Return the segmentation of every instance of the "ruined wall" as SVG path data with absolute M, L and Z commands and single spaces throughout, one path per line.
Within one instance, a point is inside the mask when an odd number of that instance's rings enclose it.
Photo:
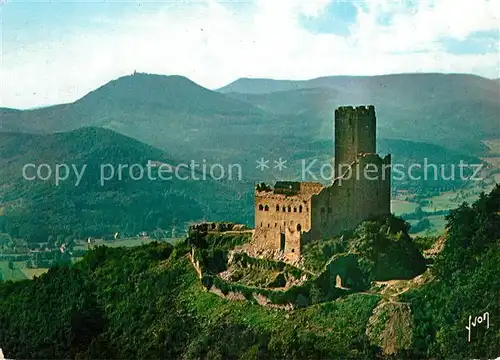
M 265 249 L 273 251 L 282 251 L 292 260 L 300 257 L 301 245 L 305 242 L 310 239 L 311 219 L 311 195 L 319 193 L 323 188 L 322 184 L 310 182 L 303 183 L 290 183 L 291 189 L 290 193 L 283 193 L 283 188 L 277 189 L 278 193 L 270 189 L 260 191 L 256 189 L 254 206 L 255 216 L 255 222 L 254 243 L 257 248 Z
M 256 192 L 255 199 L 255 227 L 254 238 L 256 246 L 263 249 L 278 250 L 283 250 L 284 252 L 296 254 L 300 257 L 300 241 L 301 233 L 310 229 L 310 200 L 306 200 L 301 196 L 289 196 L 267 192 Z M 281 240 L 284 236 L 284 248 Z
M 202 280 L 202 286 L 208 291 L 218 296 L 227 300 L 234 301 L 245 301 L 249 300 L 243 292 L 237 291 L 229 291 L 225 293 L 221 288 L 211 283 L 210 285 L 204 284 L 203 281 L 204 276 L 202 267 L 200 263 L 196 258 L 196 251 L 194 247 L 193 247 L 188 255 L 188 257 L 199 279 Z M 270 308 L 286 310 L 292 310 L 296 307 L 292 303 L 282 304 L 274 304 L 269 298 L 264 295 L 257 292 L 258 289 L 256 287 L 256 292 L 252 292 L 253 300 L 260 305 Z M 222 283 L 226 283 L 224 280 Z
M 189 226 L 188 234 L 197 233 L 215 232 L 238 231 L 246 231 L 246 226 L 242 224 L 237 224 L 230 222 L 199 222 L 201 223 L 196 223 Z
M 335 169 L 338 169 L 340 164 L 349 164 L 354 161 L 359 153 L 376 153 L 376 118 L 374 105 L 368 106 L 350 107 L 341 107 L 335 110 Z
M 390 205 L 391 159 L 390 155 L 382 158 L 375 154 L 361 154 L 355 162 L 351 164 L 350 171 L 344 174 L 345 178 L 337 178 L 332 186 L 324 189 L 320 194 L 312 197 L 312 238 L 317 239 L 326 239 L 337 235 L 342 231 L 356 227 L 361 221 L 383 215 L 390 214 Z

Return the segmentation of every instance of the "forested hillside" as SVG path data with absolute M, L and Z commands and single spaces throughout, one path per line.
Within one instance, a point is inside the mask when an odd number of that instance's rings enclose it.
M 382 350 L 371 342 L 366 334 L 369 319 L 381 297 L 375 294 L 353 294 L 338 300 L 315 305 L 289 312 L 269 309 L 246 302 L 224 300 L 204 290 L 187 256 L 189 245 L 182 243 L 173 247 L 167 244 L 154 243 L 136 248 L 112 248 L 100 247 L 87 253 L 82 261 L 70 267 L 55 268 L 35 280 L 0 284 L 0 344 L 6 356 L 12 358 L 150 358 L 288 359 L 321 358 L 373 359 L 382 357 Z M 499 298 L 500 186 L 492 192 L 483 196 L 471 206 L 465 204 L 450 214 L 445 248 L 431 269 L 431 281 L 404 294 L 404 300 L 410 305 L 413 322 L 411 347 L 393 354 L 394 359 L 448 359 L 493 358 L 500 353 L 497 319 L 500 314 Z M 490 315 L 489 329 L 483 323 L 473 328 L 469 343 L 467 329 L 469 315 L 476 316 L 486 312 Z
M 171 180 L 159 178 L 157 168 L 151 168 L 151 178 L 147 169 L 148 161 L 170 165 L 173 169 L 178 163 L 160 150 L 112 131 L 100 128 L 82 128 L 71 132 L 43 135 L 12 133 L 0 133 L 0 231 L 34 242 L 46 242 L 49 236 L 70 235 L 79 238 L 90 236 L 101 236 L 118 232 L 126 236 L 157 229 L 169 229 L 173 226 L 184 226 L 185 222 L 210 217 L 214 219 L 228 218 L 240 221 L 248 218 L 243 206 L 247 201 L 236 201 L 243 196 L 229 186 L 208 177 L 203 181 L 193 181 L 191 171 L 186 169 L 179 173 L 182 180 L 170 173 Z M 40 173 L 45 180 L 40 179 L 34 166 L 25 171 L 31 181 L 23 177 L 23 167 L 27 164 L 44 165 Z M 55 174 L 56 164 L 66 164 L 70 171 L 60 168 L 60 178 L 67 177 L 56 185 Z M 239 211 L 228 215 L 228 204 Z M 120 173 L 119 165 L 126 165 Z M 202 178 L 198 171 L 194 177 Z M 51 177 L 47 178 L 48 172 L 50 166 Z M 80 181 L 77 174 L 81 174 Z
M 448 232 L 444 248 L 436 260 L 432 272 L 436 276 L 435 280 L 426 286 L 403 295 L 403 299 L 410 302 L 415 324 L 413 353 L 415 357 L 426 357 L 452 359 L 464 358 L 497 358 L 500 354 L 500 329 L 497 320 L 500 316 L 500 245 L 500 185 L 488 195 L 483 195 L 473 205 L 463 204 L 447 216 Z M 474 321 L 475 317 L 482 317 L 485 313 L 489 314 L 489 329 L 485 321 L 481 324 Z M 471 328 L 470 343 L 466 326 Z M 469 323 L 469 315 L 476 326 L 472 327 Z

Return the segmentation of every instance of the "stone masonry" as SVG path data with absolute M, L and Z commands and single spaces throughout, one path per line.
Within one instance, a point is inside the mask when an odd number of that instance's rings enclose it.
M 273 188 L 263 184 L 257 185 L 255 189 L 255 228 L 252 245 L 256 250 L 269 251 L 280 254 L 292 262 L 300 258 L 302 245 L 310 241 L 327 239 L 353 228 L 363 220 L 390 214 L 391 174 L 391 155 L 382 158 L 376 154 L 376 118 L 374 106 L 360 106 L 358 107 L 340 107 L 335 112 L 335 170 L 338 175 L 329 186 L 311 182 L 277 182 Z

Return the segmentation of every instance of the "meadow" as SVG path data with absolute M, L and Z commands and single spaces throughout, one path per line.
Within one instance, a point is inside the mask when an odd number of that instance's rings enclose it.
M 28 279 L 28 276 L 23 272 L 22 267 L 23 262 L 13 262 L 14 266 L 15 267 L 11 270 L 9 267 L 9 261 L 0 261 L 0 273 L 4 281 L 12 280 L 14 281 Z
M 398 216 L 399 216 L 405 213 L 410 213 L 414 212 L 418 205 L 418 204 L 407 201 L 401 200 L 391 200 L 391 212 Z

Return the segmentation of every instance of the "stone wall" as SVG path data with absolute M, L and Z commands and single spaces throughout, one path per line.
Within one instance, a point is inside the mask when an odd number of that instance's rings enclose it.
M 312 239 L 323 239 L 330 238 L 346 230 L 354 228 L 362 221 L 368 219 L 390 214 L 390 190 L 391 174 L 390 169 L 391 159 L 390 154 L 383 159 L 375 154 L 362 154 L 352 163 L 350 168 L 352 172 L 349 178 L 337 178 L 331 187 L 326 188 L 319 194 L 312 197 Z
M 220 288 L 213 284 L 209 286 L 204 285 L 203 283 L 203 287 L 208 291 L 220 297 L 230 301 L 254 301 L 258 304 L 270 308 L 279 309 L 287 311 L 294 309 L 294 305 L 290 303 L 284 304 L 274 304 L 269 298 L 262 294 L 258 292 L 252 292 L 251 299 L 247 298 L 243 292 L 239 291 L 229 291 L 226 293 Z M 203 269 L 200 263 L 196 258 L 196 248 L 192 246 L 190 253 L 186 255 L 189 259 L 200 280 L 203 280 Z
M 308 235 L 302 236 L 311 230 L 311 196 L 316 193 L 320 192 L 324 187 L 318 183 L 300 183 L 300 188 L 295 195 L 291 195 L 269 191 L 255 191 L 255 198 L 254 206 L 255 216 L 255 222 L 254 243 L 257 248 L 273 250 L 281 250 L 285 253 L 292 259 L 300 257 L 301 248 L 301 244 L 303 240 L 308 238 Z
M 240 231 L 246 231 L 246 226 L 242 224 L 237 224 L 230 222 L 202 222 L 200 223 L 192 224 L 189 228 L 189 233 L 191 234 L 196 232 L 200 233 L 213 232 Z

